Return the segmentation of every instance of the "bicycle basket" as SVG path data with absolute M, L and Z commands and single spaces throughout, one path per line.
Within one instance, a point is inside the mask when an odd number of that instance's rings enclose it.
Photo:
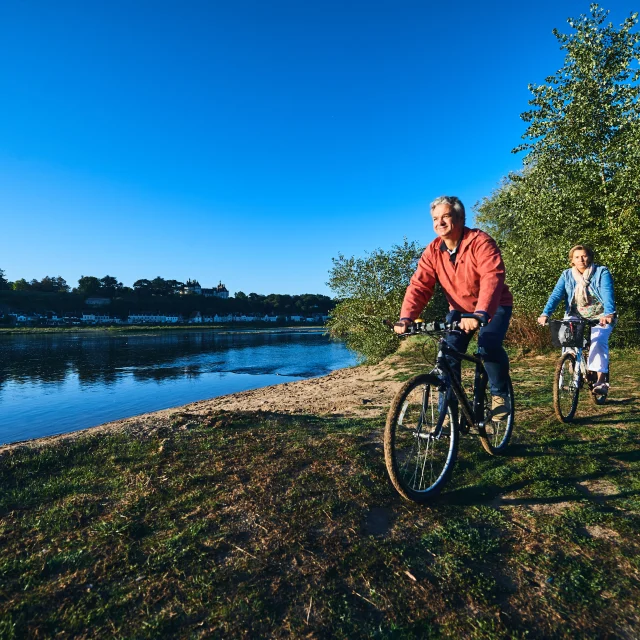
M 583 348 L 587 346 L 587 341 L 584 336 L 585 322 L 565 320 L 551 320 L 549 323 L 551 335 L 551 340 L 554 347 L 566 347 Z

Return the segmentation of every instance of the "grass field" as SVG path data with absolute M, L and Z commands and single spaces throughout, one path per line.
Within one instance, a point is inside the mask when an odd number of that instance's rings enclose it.
M 509 457 L 491 459 L 473 436 L 464 436 L 454 478 L 435 507 L 422 507 L 400 500 L 387 479 L 381 443 L 383 419 L 348 419 L 308 416 L 218 414 L 196 419 L 189 414 L 145 437 L 98 435 L 38 450 L 20 447 L 0 457 L 0 638 L 94 637 L 517 638 L 637 638 L 640 634 L 640 351 L 613 353 L 613 389 L 608 404 L 599 408 L 583 398 L 574 424 L 562 425 L 553 416 L 550 385 L 554 355 L 523 358 L 511 363 L 517 402 L 516 428 Z

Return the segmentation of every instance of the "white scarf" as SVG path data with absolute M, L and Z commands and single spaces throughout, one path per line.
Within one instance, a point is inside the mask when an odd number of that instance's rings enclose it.
M 574 301 L 578 307 L 585 307 L 589 305 L 588 290 L 594 271 L 594 265 L 592 264 L 581 274 L 576 267 L 572 267 L 572 274 L 575 280 L 576 284 L 574 295 Z

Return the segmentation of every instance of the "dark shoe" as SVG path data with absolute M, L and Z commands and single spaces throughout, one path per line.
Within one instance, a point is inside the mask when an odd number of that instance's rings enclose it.
M 601 383 L 594 386 L 592 390 L 592 392 L 596 395 L 607 395 L 609 390 L 609 384 L 605 382 L 606 383 Z

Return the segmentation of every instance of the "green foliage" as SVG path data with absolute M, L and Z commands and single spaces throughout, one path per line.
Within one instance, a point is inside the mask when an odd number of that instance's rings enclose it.
M 53 293 L 68 293 L 70 288 L 64 278 L 60 276 L 56 277 L 45 276 L 42 280 L 33 279 L 29 282 L 23 278 L 17 280 L 13 283 L 7 283 L 8 286 L 3 286 L 0 280 L 0 290 L 28 291 L 32 292 Z
M 5 273 L 3 269 L 0 269 L 0 290 L 6 290 L 11 289 L 10 284 L 6 278 L 5 277 Z
M 81 276 L 78 282 L 78 286 L 75 292 L 88 297 L 95 296 L 99 294 L 101 287 L 101 281 L 97 277 L 91 276 Z
M 566 55 L 564 66 L 541 85 L 530 85 L 532 109 L 520 116 L 528 123 L 524 143 L 513 152 L 525 151 L 523 171 L 508 176 L 493 194 L 476 205 L 477 219 L 496 239 L 500 245 L 517 308 L 531 314 L 539 314 L 562 270 L 568 267 L 568 251 L 574 244 L 585 243 L 594 247 L 597 262 L 608 266 L 614 277 L 618 307 L 628 312 L 640 313 L 640 253 L 637 249 L 640 243 L 640 72 L 637 67 L 640 56 L 640 35 L 634 29 L 638 20 L 637 12 L 625 20 L 618 29 L 606 22 L 607 12 L 592 4 L 590 14 L 567 20 L 574 31 L 569 34 L 554 33 Z
M 388 251 L 379 249 L 363 257 L 346 257 L 342 255 L 334 258 L 328 285 L 342 301 L 335 308 L 327 325 L 332 336 L 346 341 L 347 346 L 369 362 L 377 362 L 397 349 L 398 337 L 383 324 L 383 320 L 397 321 L 407 285 L 416 268 L 422 249 L 416 241 L 409 242 L 406 237 L 401 245 L 395 245 Z M 442 318 L 446 311 L 443 293 L 438 292 L 429 308 L 429 317 Z

